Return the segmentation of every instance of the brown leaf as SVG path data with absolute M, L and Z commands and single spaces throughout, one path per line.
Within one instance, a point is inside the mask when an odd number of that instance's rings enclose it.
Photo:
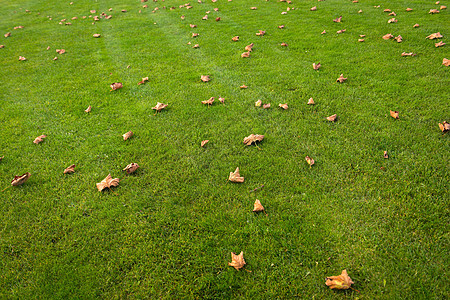
M 26 182 L 31 175 L 29 172 L 26 173 L 20 176 L 15 176 L 11 183 L 12 186 L 16 186 L 21 185 Z
M 326 34 L 326 30 L 324 30 L 320 33 L 322 34 Z
M 254 10 L 258 9 L 256 8 L 258 7 L 252 7 L 249 9 Z
M 285 27 L 285 25 L 281 25 L 277 27 L 280 29 L 284 29 Z
M 217 22 L 221 20 L 221 19 L 222 18 L 218 17 L 214 20 Z
M 122 170 L 125 171 L 129 174 L 134 173 L 139 167 L 140 166 L 136 163 L 132 163 L 128 165 Z
M 254 45 L 254 43 L 250 43 L 252 44 L 247 45 L 245 48 L 246 51 L 251 52 Z
M 313 99 L 314 98 L 310 98 L 308 101 L 307 105 L 315 105 L 315 103 Z
M 206 16 L 202 17 L 202 20 L 208 20 L 208 15 L 204 15 Z
M 201 141 L 201 147 L 204 147 L 206 144 L 207 142 L 208 144 L 209 140 L 205 140 Z
M 112 91 L 113 90 L 117 90 L 123 87 L 122 83 L 118 82 L 114 83 L 113 82 L 110 86 Z
M 229 181 L 233 182 L 240 183 L 244 182 L 244 177 L 241 177 L 239 171 L 239 167 L 237 167 L 235 171 L 236 172 L 230 172 L 229 179 Z
M 344 33 L 346 30 L 347 29 L 341 29 L 343 30 L 338 30 L 337 33 L 338 34 Z
M 240 251 L 242 252 L 238 255 L 237 255 L 233 252 L 231 252 L 232 262 L 228 263 L 228 265 L 233 267 L 237 270 L 243 268 L 246 263 L 243 257 L 243 251 Z
M 437 9 L 430 9 L 429 14 L 436 14 L 441 12 Z
M 264 211 L 264 208 L 261 203 L 260 200 L 256 199 L 255 204 L 254 202 L 254 207 L 253 212 L 259 212 Z
M 199 44 L 195 44 L 192 48 L 194 48 L 195 49 L 200 47 Z
M 65 49 L 56 49 L 56 52 L 59 54 L 64 54 L 66 52 Z
M 94 39 L 95 38 L 97 38 L 101 37 L 101 34 L 93 34 Z
M 45 135 L 41 135 L 37 137 L 36 137 L 33 142 L 33 143 L 38 144 L 42 142 L 43 142 L 44 138 L 48 137 Z
M 411 52 L 412 53 L 408 53 L 404 52 L 400 55 L 403 56 L 416 56 L 416 54 Z
M 414 23 L 413 28 L 417 28 L 421 25 L 418 24 L 415 24 Z
M 271 106 L 271 104 L 269 103 L 265 103 L 267 104 L 263 104 L 263 108 L 266 109 L 270 108 Z
M 414 10 L 410 8 L 406 8 L 406 11 L 409 12 L 413 11 Z
M 450 123 L 448 123 L 445 121 L 442 122 L 444 123 L 439 123 L 439 127 L 442 132 L 444 133 L 450 130 Z
M 396 13 L 394 12 L 392 12 L 388 15 L 391 16 L 396 16 Z M 395 22 L 397 22 L 396 20 Z M 389 23 L 389 22 L 388 21 L 388 23 Z
M 257 107 L 260 107 L 262 104 L 262 102 L 259 98 L 255 103 L 256 108 Z
M 196 28 L 198 26 L 194 24 L 190 24 L 191 29 L 192 28 Z
M 185 16 L 183 15 L 180 17 L 183 21 L 185 18 Z
M 288 108 L 288 105 L 286 104 L 281 104 L 280 102 L 279 107 L 280 107 L 284 109 L 285 110 L 289 109 Z
M 201 80 L 204 82 L 209 82 L 211 80 L 209 76 L 210 75 L 201 75 Z
M 22 29 L 25 27 L 23 26 L 15 26 L 14 29 Z
M 129 131 L 124 134 L 123 135 L 123 140 L 125 141 L 132 137 L 134 135 L 132 131 Z
M 25 57 L 21 56 L 19 56 L 19 61 L 24 61 L 27 59 Z
M 350 288 L 351 284 L 355 284 L 354 283 L 348 275 L 346 270 L 343 270 L 341 274 L 338 276 L 331 276 L 326 278 L 326 285 L 330 287 L 330 289 L 346 289 Z
M 201 101 L 202 104 L 211 105 L 212 105 L 215 99 L 216 98 L 212 97 L 207 100 L 203 101 Z
M 442 64 L 445 66 L 449 66 L 450 64 L 450 60 L 445 58 L 444 57 Z
M 435 47 L 440 47 L 445 45 L 446 44 L 442 41 L 439 41 L 441 42 L 435 43 Z
M 242 58 L 246 58 L 250 57 L 250 52 L 243 52 L 241 55 Z
M 4 48 L 5 46 L 4 45 L 0 45 L 0 49 Z
M 332 115 L 328 117 L 327 118 L 328 121 L 333 122 L 337 119 L 337 114 L 333 114 L 335 115 Z
M 147 77 L 146 77 L 142 78 L 142 80 L 137 84 L 139 85 L 143 84 L 149 80 L 149 78 Z
M 358 39 L 358 42 L 364 42 L 366 40 L 364 39 Z
M 344 78 L 342 73 L 340 76 L 336 81 L 340 83 L 342 83 L 348 79 L 346 78 Z
M 384 12 L 391 12 L 391 10 L 389 9 L 385 9 Z
M 393 39 L 395 40 L 399 43 L 403 42 L 402 41 L 402 37 L 403 36 L 399 35 Z
M 306 156 L 305 159 L 309 166 L 312 167 L 310 166 L 314 165 L 315 162 L 314 159 L 313 159 L 308 156 Z
M 444 37 L 439 33 L 441 32 L 436 32 L 438 33 L 433 33 L 426 37 L 428 39 L 432 39 L 430 40 L 440 38 Z
M 75 172 L 74 168 L 75 170 L 75 164 L 73 164 L 71 165 L 65 169 L 63 173 L 66 174 L 73 173 Z
M 392 117 L 396 119 L 399 119 L 399 112 L 397 111 L 390 111 L 391 118 Z
M 11 32 L 6 32 L 8 33 L 4 34 L 5 39 L 6 38 L 11 36 Z
M 281 42 L 281 46 L 287 47 L 289 45 L 283 42 L 282 44 Z
M 317 9 L 317 7 L 315 6 L 311 8 L 310 7 L 310 11 L 316 11 Z
M 387 34 L 382 37 L 384 40 L 388 40 L 392 38 L 394 38 L 394 36 L 393 35 L 389 33 L 390 34 Z
M 447 8 L 447 7 L 443 5 L 439 7 L 441 8 L 439 9 L 443 10 Z
M 235 42 L 239 40 L 239 36 L 235 36 L 232 38 L 232 42 L 233 41 Z
M 387 159 L 389 158 L 387 151 L 384 151 L 383 156 L 386 160 Z
M 219 100 L 222 104 L 224 104 L 225 98 L 219 97 L 218 101 Z
M 319 63 L 317 64 L 313 63 L 312 65 L 314 70 L 318 70 L 321 66 L 321 64 Z
M 200 34 L 197 33 L 192 33 L 192 37 L 196 37 Z
M 255 34 L 258 36 L 264 36 L 266 32 L 262 30 L 258 30 L 260 31 Z
M 393 18 L 392 18 L 388 20 L 388 23 L 396 23 L 399 21 L 397 19 Z
M 164 104 L 159 102 L 157 102 L 156 106 L 152 107 L 152 109 L 157 111 L 158 112 L 162 110 L 163 109 L 168 106 L 168 104 Z
M 54 61 L 58 59 L 58 57 L 54 57 L 53 59 Z
M 240 89 L 246 89 L 249 87 L 244 84 L 240 86 Z
M 362 13 L 364 11 L 360 10 L 359 9 L 358 13 Z
M 264 139 L 264 135 L 252 134 L 247 137 L 244 138 L 243 143 L 247 145 L 251 145 L 253 143 L 259 142 L 263 140 Z
M 337 17 L 339 18 L 333 19 L 333 22 L 339 22 L 337 23 L 341 22 L 342 18 L 342 16 Z
M 99 183 L 96 184 L 98 191 L 101 191 L 105 189 L 105 188 L 109 188 L 109 189 L 114 186 L 118 186 L 119 184 L 119 178 L 114 178 L 114 180 L 111 176 L 111 174 L 107 174 L 109 175 Z

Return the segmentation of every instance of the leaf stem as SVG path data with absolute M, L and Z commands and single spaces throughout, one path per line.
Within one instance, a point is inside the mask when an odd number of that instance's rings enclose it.
M 0 192 L 2 192 L 11 187 L 12 186 L 9 186 L 7 187 Z

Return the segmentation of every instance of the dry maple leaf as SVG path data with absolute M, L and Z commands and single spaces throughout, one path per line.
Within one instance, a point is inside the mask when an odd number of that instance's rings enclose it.
M 38 144 L 42 142 L 43 142 L 44 138 L 46 138 L 46 135 L 41 135 L 37 137 L 36 137 L 33 142 L 33 143 Z
M 201 80 L 204 82 L 209 82 L 211 80 L 209 76 L 210 75 L 201 75 Z
M 59 54 L 64 54 L 66 52 L 65 49 L 56 49 L 56 52 Z
M 101 37 L 101 34 L 93 34 L 94 39 L 95 38 L 97 38 Z
M 445 45 L 446 44 L 442 41 L 439 41 L 441 42 L 435 43 L 435 47 L 440 47 Z
M 255 103 L 256 108 L 257 107 L 260 107 L 262 104 L 262 102 L 259 98 Z
M 253 143 L 259 142 L 263 140 L 264 139 L 264 135 L 252 134 L 247 137 L 244 138 L 243 143 L 247 145 L 251 145 Z
M 328 121 L 333 122 L 337 119 L 337 114 L 333 114 L 335 115 L 332 115 L 328 117 L 327 118 Z
M 339 18 L 333 19 L 333 22 L 339 22 L 337 23 L 341 22 L 342 18 L 342 16 L 337 17 Z
M 336 81 L 340 83 L 342 83 L 348 79 L 346 78 L 344 78 L 342 73 Z
M 394 38 L 394 36 L 393 35 L 389 33 L 390 34 L 387 34 L 382 37 L 384 40 L 388 40 L 392 38 Z
M 313 159 L 308 156 L 306 156 L 305 159 L 308 164 L 310 167 L 311 169 L 312 165 L 314 165 L 315 162 L 314 159 Z
M 441 32 L 436 32 L 438 33 L 433 33 L 429 35 L 425 38 L 430 39 L 432 39 L 430 40 L 440 38 L 444 37 L 439 33 Z
M 444 123 L 440 123 L 438 124 L 441 131 L 444 133 L 450 130 L 450 123 L 448 123 L 445 121 L 442 122 Z
M 393 18 L 392 18 L 388 20 L 388 23 L 396 23 L 399 21 L 397 19 Z
M 250 52 L 243 52 L 241 55 L 242 58 L 246 58 L 250 57 Z
M 114 91 L 119 89 L 123 87 L 122 83 L 118 82 L 114 83 L 113 83 L 109 86 L 111 87 L 111 91 L 113 91 L 114 89 Z
M 255 34 L 258 36 L 264 36 L 266 32 L 262 30 L 258 30 L 260 31 Z
M 240 89 L 246 89 L 249 87 L 244 84 L 240 86 Z
M 416 56 L 416 54 L 411 52 L 412 53 L 408 53 L 404 52 L 400 55 L 403 56 L 412 56 L 410 57 L 415 56 Z
M 393 39 L 395 40 L 399 43 L 403 42 L 402 41 L 402 37 L 403 36 L 399 35 Z
M 246 263 L 243 257 L 243 251 L 240 251 L 242 252 L 238 255 L 237 255 L 233 252 L 231 252 L 232 262 L 228 263 L 228 265 L 233 267 L 237 270 L 243 268 Z
M 350 288 L 351 284 L 355 284 L 354 283 L 348 275 L 346 270 L 343 270 L 341 274 L 338 276 L 331 276 L 326 278 L 326 285 L 330 287 L 330 289 L 346 289 Z
M 313 99 L 314 98 L 310 98 L 308 101 L 307 105 L 314 105 L 315 103 Z
M 229 181 L 233 182 L 240 183 L 244 182 L 244 177 L 241 177 L 239 171 L 239 167 L 237 167 L 235 171 L 236 172 L 230 172 L 229 179 Z
M 134 173 L 139 167 L 140 166 L 136 163 L 133 163 L 129 164 L 122 170 L 125 171 L 129 174 Z
M 317 7 L 315 6 L 311 8 L 310 7 L 310 11 L 316 11 L 317 9 Z
M 280 107 L 284 109 L 285 110 L 289 109 L 288 108 L 288 105 L 286 104 L 281 104 L 280 102 L 279 107 Z
M 205 140 L 201 141 L 201 147 L 204 147 L 206 144 L 207 142 L 208 144 L 209 140 Z
M 131 131 L 130 131 L 126 132 L 126 133 L 121 136 L 123 136 L 123 140 L 125 141 L 133 136 L 133 132 Z
M 252 44 L 247 45 L 244 49 L 249 52 L 251 52 L 253 48 L 254 44 L 255 43 L 250 43 Z
M 143 84 L 149 80 L 149 78 L 147 77 L 146 77 L 142 78 L 142 80 L 137 84 L 139 85 Z
M 445 66 L 449 66 L 450 64 L 450 60 L 445 58 L 444 57 L 442 64 Z
M 235 42 L 239 40 L 239 36 L 235 36 L 232 38 L 232 42 L 233 41 Z
M 436 14 L 441 12 L 437 9 L 430 9 L 429 14 Z
M 387 159 L 389 158 L 387 151 L 384 151 L 383 156 L 386 160 Z
M 392 117 L 396 119 L 399 119 L 399 112 L 397 111 L 390 111 L 391 118 Z
M 19 56 L 19 61 L 24 61 L 27 59 L 25 57 L 21 56 Z
M 91 111 L 91 105 L 89 105 L 87 109 L 86 108 L 85 112 L 88 113 Z
M 71 165 L 65 169 L 63 173 L 66 174 L 73 173 L 75 172 L 74 168 L 75 170 L 75 164 L 73 164 Z
M 202 104 L 211 105 L 212 105 L 215 99 L 216 98 L 212 97 L 207 100 L 203 101 L 201 101 Z
M 317 64 L 313 63 L 312 65 L 314 70 L 318 70 L 321 66 L 321 64 L 319 63 Z
M 98 191 L 101 191 L 105 189 L 105 188 L 109 188 L 109 189 L 114 186 L 118 186 L 119 184 L 119 178 L 114 178 L 114 180 L 111 176 L 111 174 L 107 174 L 109 175 L 99 183 L 96 183 L 96 184 Z
M 21 185 L 26 182 L 31 175 L 29 172 L 26 173 L 20 176 L 15 176 L 11 183 L 12 186 L 16 186 Z
M 255 204 L 254 202 L 254 207 L 253 212 L 259 212 L 264 211 L 264 208 L 261 203 L 260 200 L 256 199 Z
M 270 108 L 271 106 L 271 104 L 269 103 L 265 103 L 267 104 L 263 104 L 263 108 L 266 109 Z

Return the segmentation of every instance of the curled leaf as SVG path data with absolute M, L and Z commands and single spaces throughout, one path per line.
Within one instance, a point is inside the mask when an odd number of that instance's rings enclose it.
M 364 42 L 366 40 L 364 39 L 360 38 L 362 39 L 358 39 L 358 42 Z
M 342 83 L 348 79 L 346 78 L 344 78 L 342 73 L 336 81 L 340 83 Z
M 410 56 L 413 57 L 411 56 L 416 56 L 416 54 L 411 52 L 410 53 L 404 52 L 402 52 L 401 56 L 404 56 L 402 57 L 406 56 Z
M 235 42 L 239 40 L 239 36 L 235 36 L 232 38 L 232 42 L 233 41 Z
M 323 30 L 321 33 L 322 35 L 325 34 L 326 34 L 326 30 Z
M 332 115 L 328 117 L 327 118 L 328 121 L 332 122 L 336 121 L 337 117 L 337 114 L 333 114 L 335 115 Z
M 262 104 L 262 102 L 259 98 L 255 103 L 256 108 L 257 107 L 260 107 Z
M 333 19 L 333 22 L 339 22 L 337 23 L 341 22 L 342 18 L 342 16 L 337 17 L 339 18 Z
M 316 11 L 317 9 L 317 7 L 315 6 L 311 8 L 310 7 L 310 11 Z
M 195 44 L 192 48 L 194 48 L 195 49 L 200 47 L 199 44 Z
M 214 97 L 210 97 L 212 98 L 207 99 L 209 100 L 201 101 L 203 103 L 201 104 L 212 105 L 215 99 Z
M 413 11 L 414 10 L 410 8 L 406 8 L 406 11 L 409 12 Z
M 388 20 L 388 23 L 396 23 L 399 21 L 397 19 L 393 18 L 392 18 Z
M 445 121 L 442 122 L 444 123 L 439 123 L 439 127 L 442 132 L 444 133 L 450 130 L 450 123 L 448 123 Z
M 429 14 L 436 14 L 441 12 L 437 9 L 430 9 Z
M 16 186 L 21 185 L 26 182 L 31 175 L 29 172 L 26 173 L 20 176 L 15 176 L 11 183 L 12 186 Z
M 351 284 L 355 284 L 354 283 L 348 275 L 346 270 L 343 270 L 341 274 L 338 276 L 331 276 L 326 278 L 326 285 L 330 287 L 330 289 L 346 289 L 350 288 Z
M 277 27 L 280 29 L 284 29 L 285 27 L 285 25 L 281 25 Z
M 25 57 L 21 56 L 19 56 L 19 61 L 24 61 L 27 59 Z
M 318 70 L 321 66 L 321 64 L 319 63 L 317 64 L 313 63 L 312 65 L 314 70 Z
M 249 87 L 244 84 L 240 86 L 240 89 L 246 89 Z
M 11 36 L 11 32 L 6 32 L 8 33 L 4 34 L 5 39 L 6 38 Z
M 208 15 L 204 15 L 206 16 L 202 17 L 202 20 L 208 20 Z
M 263 104 L 263 108 L 266 109 L 270 108 L 271 106 L 271 104 L 269 103 L 265 103 L 267 104 Z
M 413 25 L 413 28 L 418 28 L 420 25 L 416 23 L 416 24 Z
M 384 40 L 388 40 L 392 38 L 394 38 L 394 36 L 393 35 L 389 33 L 390 34 L 387 34 L 382 37 Z
M 58 57 L 54 57 L 53 59 L 54 61 L 58 59 Z
M 394 12 L 392 12 L 388 15 L 391 16 L 396 16 L 396 13 Z M 394 19 L 396 23 L 398 21 Z M 388 23 L 390 23 L 389 21 Z
M 210 75 L 201 75 L 201 80 L 204 82 L 209 82 L 211 80 L 209 76 Z
M 306 156 L 305 159 L 309 166 L 312 167 L 310 166 L 314 165 L 315 162 L 314 159 L 313 159 L 308 156 Z
M 105 189 L 105 188 L 109 188 L 109 189 L 114 186 L 118 186 L 119 184 L 119 178 L 114 178 L 114 180 L 111 176 L 111 174 L 107 174 L 109 175 L 99 183 L 96 184 L 98 191 L 101 191 Z
M 439 41 L 441 42 L 435 43 L 435 47 L 440 47 L 445 45 L 446 44 L 442 41 Z
M 244 182 L 244 177 L 241 177 L 239 171 L 239 167 L 237 167 L 235 171 L 236 172 L 230 172 L 229 179 L 229 181 L 233 182 L 240 183 Z
M 123 140 L 125 141 L 132 137 L 134 135 L 132 131 L 130 131 L 126 132 L 126 133 L 121 136 L 123 136 Z
M 391 10 L 389 9 L 385 9 L 384 12 L 391 12 Z
M 221 19 L 222 18 L 218 17 L 214 20 L 217 22 L 221 20 Z
M 253 48 L 254 44 L 255 43 L 250 43 L 252 44 L 247 45 L 245 48 L 246 51 L 251 52 Z
M 206 144 L 207 142 L 208 144 L 209 140 L 205 140 L 201 141 L 201 147 L 204 147 Z
M 338 30 L 337 33 L 338 34 L 344 33 L 346 30 L 347 29 L 341 29 L 343 30 Z
M 192 37 L 196 37 L 200 35 L 197 33 L 192 33 Z
M 402 37 L 403 36 L 399 35 L 393 39 L 395 40 L 399 43 L 403 42 L 402 41 Z
M 384 151 L 383 156 L 386 160 L 387 159 L 389 158 L 387 151 Z
M 242 58 L 246 58 L 250 57 L 250 52 L 243 52 L 241 55 Z
M 260 31 L 255 34 L 258 36 L 264 36 L 266 32 L 262 30 L 258 30 Z
M 191 29 L 192 28 L 196 28 L 198 26 L 194 24 L 190 24 Z
M 237 270 L 243 268 L 246 263 L 243 257 L 243 251 L 240 251 L 242 252 L 238 255 L 237 255 L 233 252 L 231 252 L 232 262 L 228 263 L 228 265 L 233 267 Z
M 254 202 L 254 207 L 253 212 L 259 212 L 264 211 L 264 208 L 261 203 L 260 200 L 256 199 L 255 204 Z
M 449 66 L 450 64 L 450 60 L 445 58 L 444 57 L 442 64 L 442 65 L 447 66 Z
M 307 105 L 315 105 L 315 103 L 313 99 L 314 98 L 310 98 L 308 101 Z
M 43 142 L 44 138 L 48 137 L 45 135 L 41 135 L 37 137 L 36 137 L 33 142 L 33 143 L 38 144 L 42 142 Z
M 433 33 L 429 35 L 425 38 L 430 39 L 432 39 L 430 40 L 435 39 L 442 38 L 443 37 L 441 33 L 440 35 L 440 32 L 435 32 L 437 33 Z
M 259 142 L 263 140 L 264 139 L 264 135 L 252 134 L 247 137 L 244 138 L 243 143 L 247 145 L 251 145 L 253 143 Z
M 101 37 L 101 34 L 93 34 L 94 39 L 95 38 L 97 38 Z
M 123 87 L 122 83 L 118 82 L 114 83 L 113 83 L 109 86 L 111 87 L 111 91 L 114 90 L 114 91 L 119 89 Z
M 223 104 L 224 104 L 225 98 L 219 97 L 219 101 Z
M 65 49 L 56 49 L 56 52 L 59 54 L 64 54 L 66 52 Z
M 65 169 L 63 173 L 66 174 L 74 173 L 75 172 L 74 168 L 75 170 L 75 164 L 73 164 L 71 165 Z
M 280 44 L 281 46 L 286 47 L 289 45 L 287 44 L 283 42 L 283 43 Z
M 143 84 L 149 80 L 149 78 L 147 77 L 146 77 L 142 78 L 142 80 L 137 84 L 139 85 Z
M 4 45 L 0 45 L 0 49 L 4 48 L 5 46 Z
M 280 102 L 279 107 L 280 107 L 284 109 L 285 110 L 289 109 L 288 108 L 288 105 L 286 104 L 281 104 Z
M 391 118 L 392 117 L 396 119 L 399 119 L 399 112 L 397 111 L 390 111 Z
M 129 174 L 130 174 L 136 171 L 139 167 L 140 166 L 136 163 L 133 163 L 129 164 L 122 170 L 125 171 Z

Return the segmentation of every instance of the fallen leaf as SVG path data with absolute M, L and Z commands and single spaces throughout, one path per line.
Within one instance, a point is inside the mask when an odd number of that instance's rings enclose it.
M 307 105 L 315 105 L 315 103 L 313 99 L 314 98 L 310 98 L 308 101 Z
M 414 10 L 410 8 L 406 8 L 406 11 L 409 12 L 413 11 Z
M 436 14 L 441 12 L 437 9 L 430 9 L 429 14 Z
M 402 41 L 402 37 L 403 36 L 399 35 L 393 39 L 395 40 L 399 43 L 403 42 Z
M 258 30 L 260 31 L 255 34 L 258 36 L 264 36 L 266 32 L 262 30 Z
M 110 85 L 111 89 L 111 90 L 115 90 L 119 89 L 123 87 L 122 83 L 118 82 L 114 83 L 113 83 Z
M 250 57 L 250 52 L 243 52 L 241 55 L 242 58 L 246 58 Z
M 284 29 L 285 27 L 285 25 L 281 25 L 277 27 L 280 29 Z
M 364 11 L 360 10 L 359 9 L 358 13 L 362 13 Z
M 255 103 L 256 108 L 257 107 L 260 107 L 262 104 L 262 102 L 259 98 Z
M 140 166 L 136 163 L 133 163 L 129 164 L 122 170 L 125 171 L 129 174 L 134 173 L 139 167 Z
M 342 73 L 340 76 L 336 81 L 340 83 L 342 83 L 348 79 L 346 78 L 344 78 Z
M 413 28 L 417 28 L 421 25 L 418 24 L 415 24 L 414 23 Z
M 209 140 L 205 140 L 201 141 L 201 147 L 204 147 L 206 144 L 207 142 L 208 144 Z
M 311 168 L 312 164 L 313 166 L 315 162 L 314 159 L 313 159 L 308 156 L 306 156 L 305 159 L 308 164 L 310 167 Z
M 222 18 L 218 17 L 214 20 L 217 22 L 221 20 L 221 19 Z
M 123 136 L 123 140 L 125 141 L 132 137 L 133 136 L 133 132 L 131 131 L 130 131 L 126 132 L 126 133 L 121 136 Z
M 439 33 L 441 32 L 436 32 L 438 33 L 433 33 L 426 37 L 428 39 L 432 39 L 430 40 L 440 38 L 444 37 Z
M 14 29 L 22 29 L 25 27 L 23 26 L 15 26 Z
M 280 102 L 279 107 L 280 107 L 284 109 L 285 110 L 289 109 L 288 108 L 288 105 L 286 104 L 281 104 Z
M 219 100 L 222 104 L 224 104 L 225 98 L 219 97 L 218 101 Z
M 4 48 L 5 46 L 4 45 L 0 45 L 0 49 Z
M 204 82 L 209 82 L 211 80 L 209 76 L 210 75 L 201 75 L 201 80 Z
M 109 175 L 99 183 L 96 184 L 98 191 L 101 191 L 105 189 L 105 188 L 109 188 L 109 189 L 114 186 L 118 186 L 119 184 L 119 178 L 114 178 L 114 180 L 111 176 L 111 174 L 107 174 Z
M 439 41 L 441 42 L 435 43 L 435 47 L 440 47 L 445 45 L 446 44 L 442 41 Z
M 314 70 L 318 70 L 321 66 L 321 64 L 319 63 L 317 64 L 313 63 L 312 65 Z
M 333 22 L 341 22 L 342 18 L 342 16 L 337 17 L 339 18 L 333 19 Z
M 1 156 L 0 159 L 0 161 L 3 160 L 4 156 Z
M 389 9 L 385 9 L 384 12 L 391 12 L 391 10 Z
M 392 38 L 394 38 L 394 36 L 393 35 L 389 33 L 390 34 L 387 34 L 382 37 L 384 40 L 388 40 Z
M 446 66 L 449 66 L 450 64 L 450 60 L 445 58 L 444 57 L 442 64 Z
M 143 84 L 149 80 L 149 78 L 147 77 L 146 77 L 142 78 L 142 80 L 137 84 L 139 85 Z
M 387 151 L 384 151 L 383 156 L 386 160 L 387 159 L 389 158 Z
M 289 45 L 283 42 L 282 44 L 281 42 L 281 46 L 287 47 Z
M 240 251 L 242 252 L 238 255 L 237 255 L 233 252 L 231 252 L 232 262 L 228 263 L 228 265 L 233 267 L 237 270 L 243 268 L 246 263 L 243 257 L 243 251 Z
M 391 118 L 392 117 L 396 119 L 399 119 L 399 112 L 397 111 L 390 111 Z
M 195 44 L 192 48 L 194 48 L 195 49 L 200 47 L 199 44 Z
M 311 8 L 310 7 L 310 11 L 316 11 L 317 9 L 317 7 L 315 6 Z
M 41 135 L 37 137 L 36 137 L 33 142 L 33 143 L 38 144 L 42 142 L 43 142 L 44 138 L 48 137 L 45 135 Z
M 26 182 L 31 175 L 29 172 L 26 173 L 20 176 L 15 176 L 11 183 L 12 186 L 16 186 L 21 185 Z
M 282 15 L 286 15 L 288 13 L 286 12 L 281 12 Z
M 24 61 L 27 59 L 25 57 L 21 56 L 19 56 L 19 61 Z
M 333 122 L 337 119 L 337 114 L 333 114 L 335 115 L 332 115 L 328 117 L 327 118 L 328 121 Z
M 192 37 L 196 37 L 200 34 L 197 33 L 192 33 Z
M 124 13 L 128 11 L 124 9 L 122 9 L 122 10 L 120 11 Z
M 95 38 L 97 38 L 101 37 L 101 34 L 93 34 L 94 39 Z
M 183 15 L 180 17 L 183 21 L 185 18 L 185 16 Z
M 5 39 L 6 38 L 11 36 L 11 32 L 6 32 L 8 33 L 4 34 Z
M 263 108 L 266 109 L 270 108 L 271 106 L 271 104 L 269 103 L 265 104 L 263 104 Z
M 247 86 L 244 84 L 245 85 L 241 85 L 240 88 L 241 89 L 246 89 L 249 87 Z
M 439 127 L 442 132 L 444 133 L 450 130 L 450 123 L 448 123 L 445 121 L 442 122 L 444 123 L 439 123 Z
M 396 16 L 396 13 L 394 12 L 392 12 L 388 15 L 391 16 Z M 396 20 L 395 22 L 397 22 Z M 388 21 L 388 23 L 389 23 L 389 22 Z
M 235 42 L 239 40 L 239 36 L 235 36 L 232 38 L 232 42 L 233 41 Z
M 366 40 L 364 39 L 358 39 L 358 42 L 364 42 Z
M 235 171 L 236 172 L 230 172 L 229 179 L 229 181 L 233 182 L 240 183 L 244 182 L 244 177 L 241 177 L 239 171 L 239 167 L 237 167 Z
M 326 30 L 324 30 L 320 33 L 322 34 L 326 34 Z
M 202 17 L 202 20 L 208 20 L 208 15 L 204 15 L 206 16 Z
M 351 284 L 355 284 L 354 283 L 348 275 L 346 270 L 343 270 L 341 274 L 338 276 L 331 276 L 326 278 L 326 285 L 330 287 L 330 289 L 346 289 L 350 288 Z
M 215 99 L 216 98 L 212 97 L 207 100 L 203 101 L 200 102 L 203 104 L 212 105 Z
M 412 53 L 408 53 L 404 52 L 400 55 L 403 56 L 416 56 L 416 54 L 411 52 Z
M 196 28 L 198 26 L 194 24 L 190 24 L 191 29 L 192 28 Z
M 249 9 L 254 10 L 258 9 L 256 8 L 258 7 L 252 7 Z
M 397 19 L 393 18 L 392 18 L 388 20 L 388 23 L 396 23 L 399 21 Z
M 63 173 L 66 174 L 74 173 L 75 172 L 74 168 L 75 170 L 75 164 L 73 164 L 71 165 L 65 169 Z
M 54 61 L 58 59 L 58 57 L 54 57 L 53 59 Z
M 447 7 L 443 5 L 439 7 L 441 8 L 439 9 L 443 10 L 447 8 Z
M 90 10 L 91 15 L 92 14 L 95 14 L 96 12 L 96 10 Z
M 251 52 L 253 48 L 254 44 L 255 43 L 250 43 L 252 44 L 247 45 L 244 49 L 249 52 Z
M 152 109 L 157 111 L 158 112 L 162 110 L 163 109 L 168 106 L 168 104 L 164 104 L 159 102 L 157 102 L 156 106 L 152 107 Z
M 264 139 L 264 135 L 252 134 L 247 137 L 244 138 L 243 143 L 247 145 L 251 145 L 253 143 L 259 142 L 263 140 Z
M 261 203 L 260 200 L 256 199 L 255 204 L 254 202 L 254 207 L 253 212 L 259 212 L 264 211 L 264 208 Z
M 343 30 L 338 30 L 337 33 L 338 34 L 344 33 L 346 30 L 347 29 L 341 29 Z

